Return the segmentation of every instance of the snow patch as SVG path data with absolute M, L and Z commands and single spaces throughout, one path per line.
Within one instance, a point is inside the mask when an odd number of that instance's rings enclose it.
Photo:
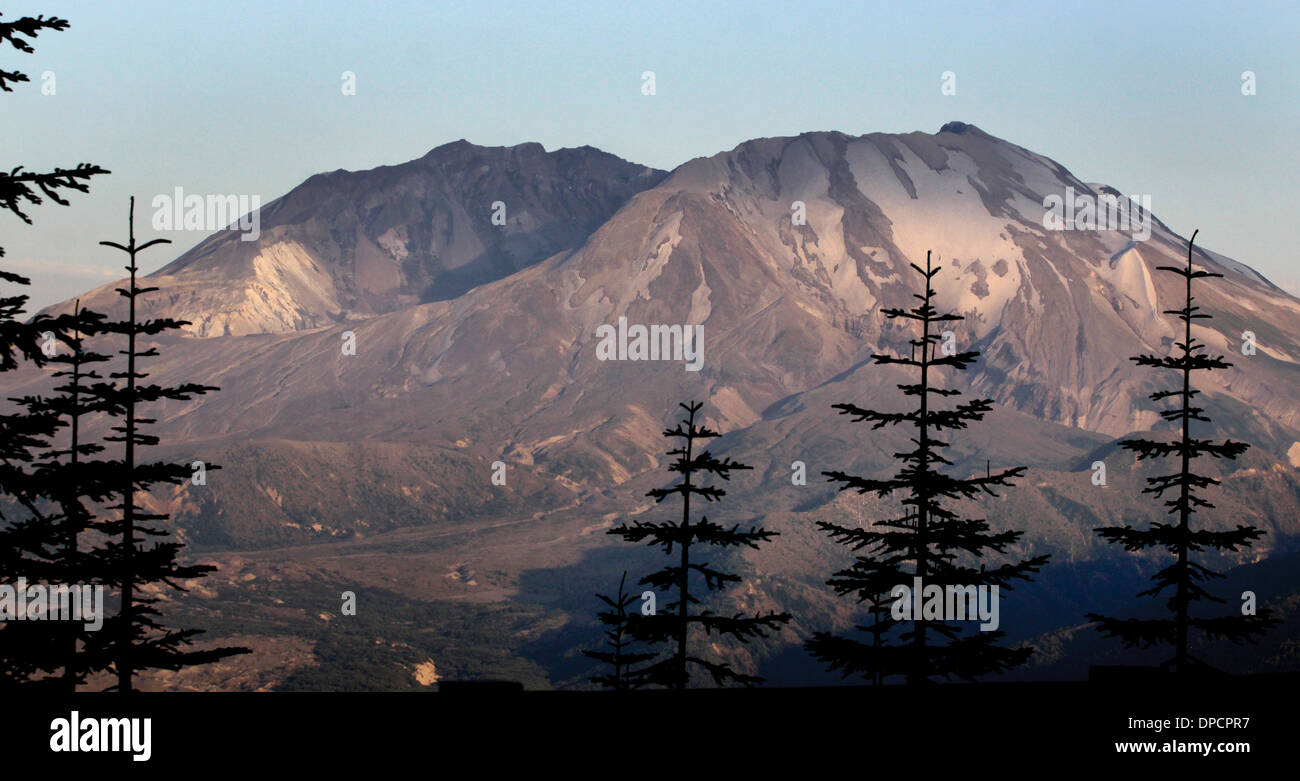
M 893 161 L 912 182 L 916 195 L 914 199 L 894 172 L 889 159 L 876 144 L 865 138 L 850 143 L 844 155 L 864 195 L 878 205 L 891 222 L 894 243 L 911 261 L 923 266 L 927 251 L 931 251 L 948 270 L 936 277 L 936 290 L 944 307 L 958 311 L 976 310 L 984 316 L 974 327 L 978 337 L 999 324 L 1005 306 L 1018 294 L 1022 280 L 1020 263 L 1025 257 L 1009 236 L 1007 218 L 990 215 L 973 181 L 979 181 L 979 165 L 964 152 L 949 149 L 947 167 L 936 172 L 905 145 L 893 147 L 901 158 Z M 1000 260 L 1008 261 L 1006 276 L 986 273 L 983 284 L 973 266 L 978 259 L 986 272 Z M 952 264 L 951 260 L 960 260 L 961 270 Z
M 662 272 L 673 252 L 683 238 L 679 230 L 683 212 L 677 211 L 656 232 L 649 243 L 654 249 L 654 253 L 648 257 L 632 281 L 631 300 L 639 298 L 650 300 L 649 286 Z

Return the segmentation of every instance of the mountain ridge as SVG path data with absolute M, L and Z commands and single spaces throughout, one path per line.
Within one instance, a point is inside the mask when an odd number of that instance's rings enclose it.
M 649 510 L 643 494 L 662 483 L 662 431 L 684 399 L 705 401 L 706 424 L 723 432 L 713 449 L 757 467 L 733 486 L 719 522 L 769 517 L 783 544 L 745 558 L 763 580 L 737 600 L 811 606 L 794 634 L 853 617 L 821 592 L 835 551 L 814 529 L 815 520 L 881 511 L 881 503 L 837 495 L 813 476 L 828 468 L 873 475 L 888 467 L 895 438 L 844 426 L 830 405 L 848 401 L 902 407 L 895 370 L 868 362 L 873 352 L 907 350 L 907 335 L 880 316 L 879 308 L 912 302 L 911 264 L 936 254 L 939 306 L 968 317 L 951 328 L 954 346 L 983 352 L 969 373 L 945 380 L 965 393 L 995 400 L 989 420 L 958 438 L 953 469 L 972 473 L 993 465 L 1028 464 L 1029 477 L 1004 497 L 962 509 L 1027 532 L 1025 546 L 1081 561 L 1104 555 L 1092 527 L 1160 517 L 1140 493 L 1143 468 L 1113 442 L 1157 424 L 1153 380 L 1133 367 L 1130 355 L 1168 352 L 1177 336 L 1163 311 L 1177 304 L 1179 292 L 1155 267 L 1186 263 L 1186 241 L 1153 216 L 1146 242 L 1114 230 L 1051 231 L 1042 223 L 1046 195 L 1100 191 L 1048 159 L 968 125 L 937 133 L 847 135 L 830 131 L 754 140 L 662 173 L 576 151 L 580 179 L 609 169 L 625 177 L 594 188 L 586 223 L 485 265 L 490 277 L 448 298 L 422 301 L 415 285 L 372 300 L 354 283 L 358 305 L 335 318 L 340 298 L 293 299 L 324 288 L 276 288 L 290 299 L 269 331 L 222 329 L 219 311 L 198 311 L 200 330 L 168 344 L 149 368 L 162 382 L 200 379 L 223 389 L 191 404 L 161 404 L 156 414 L 167 453 L 225 465 L 202 493 L 187 488 L 169 500 L 180 527 L 205 551 L 330 551 L 331 565 L 378 586 L 383 556 L 475 571 L 477 587 L 420 580 L 421 594 L 480 599 L 535 594 L 534 578 L 564 591 L 564 608 L 578 610 L 585 598 L 563 585 L 586 560 L 614 580 L 637 554 L 610 548 L 602 529 Z M 1215 317 L 1195 335 L 1236 364 L 1202 388 L 1213 430 L 1256 445 L 1218 491 L 1209 523 L 1250 522 L 1270 532 L 1264 551 L 1289 551 L 1300 527 L 1300 399 L 1300 302 L 1226 255 L 1202 252 L 1195 260 L 1227 275 L 1203 284 L 1197 299 Z M 702 325 L 703 369 L 693 373 L 674 362 L 600 360 L 597 329 L 622 317 L 630 323 Z M 480 171 L 467 142 L 442 146 L 489 228 L 491 193 L 473 186 L 474 177 L 509 184 L 509 171 Z M 332 189 L 375 185 L 374 202 L 387 205 L 406 174 L 387 169 L 308 188 L 326 204 L 352 203 Z M 263 230 L 263 266 L 288 276 L 307 267 L 271 225 Z M 185 316 L 195 302 L 221 307 L 229 298 L 187 299 L 166 288 L 145 301 L 147 316 Z M 8 395 L 41 390 L 49 379 L 36 371 L 6 377 Z M 564 222 L 563 196 L 536 194 L 529 208 Z M 369 224 L 380 233 L 407 224 L 405 247 L 419 227 L 400 211 Z M 532 148 L 496 155 L 505 166 L 559 154 Z M 198 275 L 210 249 L 158 278 Z M 318 267 L 344 256 L 347 242 L 321 243 Z M 507 466 L 508 485 L 492 487 L 488 475 L 497 460 Z M 810 480 L 800 487 L 789 480 L 792 461 L 804 461 Z M 302 225 L 323 220 L 311 200 L 301 199 Z M 1108 466 L 1109 486 L 1091 483 L 1096 459 Z M 1242 355 L 1240 334 L 1256 334 L 1258 353 Z M 349 332 L 357 354 L 339 350 Z
M 429 300 L 453 298 L 473 286 L 506 275 L 575 245 L 638 189 L 655 184 L 664 173 L 588 147 L 547 152 L 536 142 L 509 147 L 482 147 L 454 141 L 406 163 L 357 171 L 340 170 L 313 175 L 260 210 L 259 238 L 245 243 L 237 231 L 218 231 L 148 276 L 160 289 L 151 299 L 158 312 L 192 322 L 187 333 L 200 337 L 300 330 L 373 316 Z M 113 313 L 115 282 L 80 296 L 85 306 Z M 506 203 L 502 228 L 488 224 L 496 201 Z M 46 313 L 68 309 L 71 301 L 45 308 Z

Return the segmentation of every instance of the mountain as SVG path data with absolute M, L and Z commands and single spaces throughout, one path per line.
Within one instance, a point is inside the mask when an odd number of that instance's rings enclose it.
M 1152 380 L 1128 356 L 1172 351 L 1178 290 L 1156 266 L 1186 262 L 1186 238 L 1152 217 L 1146 230 L 1051 230 L 1044 223 L 1050 198 L 1117 195 L 1030 151 L 955 121 L 938 132 L 849 136 L 831 131 L 753 140 L 664 174 L 588 148 L 547 153 L 537 144 L 494 150 L 456 142 L 402 166 L 316 176 L 264 209 L 258 242 L 218 233 L 155 274 L 146 312 L 192 320 L 189 335 L 166 346 L 152 369 L 162 381 L 201 380 L 223 389 L 191 404 L 165 404 L 158 413 L 166 454 L 224 464 L 207 485 L 163 497 L 194 548 L 255 579 L 284 566 L 423 600 L 543 607 L 531 625 L 557 684 L 582 679 L 572 654 L 595 609 L 590 598 L 643 556 L 604 537 L 605 528 L 651 508 L 644 491 L 664 483 L 661 431 L 685 399 L 704 400 L 708 423 L 726 433 L 714 448 L 757 467 L 734 482 L 720 520 L 763 519 L 784 536 L 743 562 L 753 577 L 730 598 L 748 611 L 779 606 L 799 619 L 778 641 L 756 651 L 769 661 L 810 631 L 850 623 L 854 614 L 822 584 L 842 555 L 812 528 L 818 517 L 877 517 L 891 506 L 873 497 L 837 496 L 817 475 L 830 468 L 872 474 L 888 467 L 899 436 L 844 424 L 830 404 L 852 400 L 883 409 L 902 405 L 893 370 L 869 363 L 872 352 L 905 349 L 908 335 L 885 323 L 880 307 L 908 305 L 915 285 L 908 265 L 936 254 L 939 305 L 968 317 L 952 328 L 955 345 L 984 354 L 955 387 L 996 400 L 994 414 L 956 440 L 954 470 L 1027 464 L 1029 476 L 1007 495 L 967 509 L 1028 533 L 1023 545 L 1078 564 L 1108 556 L 1091 530 L 1098 525 L 1159 517 L 1141 490 L 1144 472 L 1114 442 L 1156 422 Z M 1215 429 L 1256 445 L 1225 479 L 1209 523 L 1255 523 L 1270 534 L 1254 554 L 1293 550 L 1300 517 L 1300 302 L 1239 262 L 1209 251 L 1197 260 L 1226 276 L 1200 286 L 1197 302 L 1214 316 L 1196 335 L 1236 364 L 1203 389 Z M 628 325 L 701 326 L 703 362 L 600 360 L 601 328 Z M 1068 624 L 1056 596 L 1025 590 L 1034 615 L 1004 614 L 1004 625 L 1042 632 Z M 7 395 L 40 388 L 47 378 L 31 372 L 11 382 Z M 113 306 L 110 285 L 81 298 L 91 309 Z M 806 462 L 809 485 L 791 485 L 791 463 Z M 1107 463 L 1109 485 L 1093 486 L 1091 464 Z M 492 202 L 506 203 L 507 226 L 491 225 Z M 1241 354 L 1242 332 L 1253 331 L 1259 351 Z M 489 481 L 496 461 L 506 464 L 506 486 Z
M 666 173 L 630 163 L 590 147 L 549 152 L 536 142 L 508 148 L 476 146 L 462 140 L 435 148 L 419 160 L 358 172 L 338 171 L 314 176 L 260 211 L 259 238 L 249 242 L 237 231 L 219 231 L 149 277 L 160 290 L 153 299 L 156 315 L 190 318 L 189 332 L 198 336 L 242 335 L 307 329 L 391 312 L 423 302 L 453 298 L 474 286 L 509 275 L 558 252 L 576 247 L 634 194 L 657 183 Z M 105 285 L 83 297 L 83 304 L 104 312 L 118 306 L 114 285 Z M 503 226 L 491 222 L 496 202 L 504 203 Z

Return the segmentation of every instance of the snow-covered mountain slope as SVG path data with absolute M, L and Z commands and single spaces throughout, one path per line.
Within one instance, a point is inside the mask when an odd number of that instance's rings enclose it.
M 1164 310 L 1180 304 L 1180 289 L 1156 266 L 1186 262 L 1186 239 L 1154 218 L 1144 241 L 1131 230 L 1052 230 L 1044 221 L 1050 197 L 1115 194 L 1080 180 L 1053 161 L 958 122 L 934 134 L 848 136 L 831 132 L 749 141 L 729 151 L 687 162 L 666 176 L 589 150 L 441 148 L 407 167 L 315 177 L 278 203 L 249 259 L 214 238 L 159 273 L 163 289 L 146 302 L 150 314 L 191 318 L 201 336 L 168 347 L 154 369 L 161 380 L 202 379 L 223 389 L 195 403 L 162 410 L 164 440 L 175 443 L 367 441 L 442 447 L 471 463 L 502 461 L 557 482 L 565 496 L 590 497 L 625 488 L 630 501 L 660 474 L 660 429 L 683 399 L 698 399 L 729 442 L 761 443 L 773 465 L 799 458 L 837 470 L 882 463 L 888 453 L 852 437 L 829 407 L 835 400 L 897 405 L 896 373 L 869 364 L 873 352 L 904 348 L 909 335 L 884 322 L 881 307 L 911 305 L 916 276 L 908 267 L 931 251 L 943 270 L 935 281 L 940 306 L 968 317 L 951 328 L 956 345 L 984 352 L 972 371 L 945 381 L 996 400 L 1004 427 L 963 456 L 971 460 L 1034 458 L 1030 466 L 1063 469 L 1112 439 L 1153 425 L 1158 378 L 1133 366 L 1130 355 L 1170 352 L 1175 332 Z M 1204 253 L 1196 261 L 1226 275 L 1199 285 L 1197 300 L 1213 317 L 1197 335 L 1233 359 L 1233 369 L 1208 375 L 1204 398 L 1218 428 L 1255 445 L 1260 467 L 1294 474 L 1288 456 L 1300 438 L 1300 302 L 1225 255 Z M 702 326 L 703 367 L 692 373 L 679 361 L 603 361 L 598 330 L 621 319 L 631 324 Z M 384 293 L 364 278 L 360 238 L 347 253 L 322 223 L 408 254 L 395 287 Z M 422 218 L 396 218 L 438 192 L 474 192 L 456 203 L 482 203 L 481 224 L 460 231 L 455 204 L 442 211 L 452 228 L 413 240 Z M 534 199 L 491 257 L 481 252 L 492 200 Z M 490 281 L 421 304 L 419 294 L 454 269 L 478 263 Z M 1256 335 L 1256 355 L 1239 352 L 1245 330 Z M 356 335 L 356 356 L 339 351 L 345 331 Z M 275 291 L 246 292 L 275 279 Z M 45 381 L 29 375 L 24 390 Z

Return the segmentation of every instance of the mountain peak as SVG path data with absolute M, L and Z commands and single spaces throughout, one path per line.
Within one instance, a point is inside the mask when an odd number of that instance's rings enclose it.
M 442 144 L 433 148 L 426 156 L 435 154 L 444 151 L 450 151 L 468 148 L 473 148 L 478 146 L 462 138 Z
M 461 139 L 438 146 L 417 160 L 364 170 L 317 174 L 261 210 L 260 237 L 247 241 L 235 231 L 219 231 L 150 276 L 168 313 L 192 323 L 187 330 L 197 337 L 308 330 L 346 320 L 363 319 L 430 301 L 454 298 L 474 287 L 514 273 L 558 253 L 577 248 L 634 195 L 657 184 L 666 174 L 591 147 L 550 152 L 538 141 L 490 148 Z M 103 312 L 118 306 L 111 284 L 92 295 Z
M 951 121 L 946 123 L 940 128 L 939 133 L 951 133 L 959 135 L 966 134 L 974 134 L 987 136 L 988 134 L 983 131 L 975 125 L 959 121 Z
M 465 139 L 459 139 L 434 147 L 423 157 L 440 159 L 470 154 L 481 155 L 485 154 L 508 155 L 542 156 L 550 154 L 540 142 L 530 141 L 508 146 L 491 146 L 476 144 Z

